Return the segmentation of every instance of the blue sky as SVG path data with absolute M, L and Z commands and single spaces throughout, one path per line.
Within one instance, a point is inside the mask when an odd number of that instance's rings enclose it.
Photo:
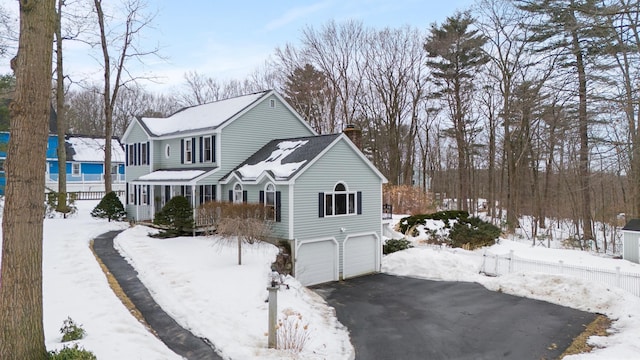
M 147 58 L 145 70 L 159 77 L 163 84 L 148 86 L 158 91 L 163 91 L 180 85 L 185 72 L 194 70 L 221 80 L 244 77 L 263 64 L 276 47 L 289 43 L 298 44 L 302 29 L 306 26 L 319 28 L 330 20 L 342 21 L 348 19 L 360 20 L 366 27 L 382 28 L 409 25 L 424 29 L 434 22 L 440 23 L 457 10 L 464 10 L 472 4 L 474 0 L 451 0 L 447 1 L 431 0 L 332 0 L 276 1 L 148 0 L 149 8 L 157 12 L 153 28 L 146 29 L 144 35 L 149 45 L 158 44 L 165 60 Z M 69 44 L 67 54 L 71 61 L 66 66 L 66 72 L 87 73 L 96 66 L 95 60 L 84 55 L 90 50 L 79 44 Z M 0 6 L 17 8 L 17 0 L 0 0 Z M 6 72 L 8 59 L 0 59 L 0 72 Z

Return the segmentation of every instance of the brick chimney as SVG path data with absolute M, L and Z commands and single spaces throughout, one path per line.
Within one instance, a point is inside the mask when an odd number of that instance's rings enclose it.
M 361 130 L 357 128 L 353 124 L 349 124 L 344 128 L 343 133 L 355 144 L 358 149 L 362 150 L 362 130 Z

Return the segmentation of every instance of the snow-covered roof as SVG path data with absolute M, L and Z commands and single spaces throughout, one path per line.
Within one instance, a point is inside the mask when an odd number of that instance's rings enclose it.
M 215 128 L 219 126 L 255 102 L 267 93 L 266 91 L 257 93 L 190 107 L 181 110 L 166 118 L 140 118 L 142 124 L 152 135 L 159 136 L 202 129 Z
M 243 180 L 251 181 L 255 180 L 264 173 L 269 174 L 275 180 L 288 180 L 306 166 L 335 140 L 340 134 L 334 134 L 330 135 L 325 135 L 275 140 L 271 141 L 231 172 L 222 178 L 225 179 L 234 174 Z
M 105 140 L 104 138 L 100 138 L 77 136 L 68 136 L 65 142 L 67 153 L 67 160 L 79 162 L 104 162 Z M 112 163 L 124 163 L 125 159 L 125 153 L 118 139 L 114 137 L 111 141 L 111 159 Z
M 205 173 L 205 170 L 158 170 L 153 172 L 139 177 L 136 181 L 188 181 L 193 179 Z

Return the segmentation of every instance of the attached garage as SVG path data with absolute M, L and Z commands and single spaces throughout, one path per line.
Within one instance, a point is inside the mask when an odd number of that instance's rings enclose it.
M 374 234 L 350 236 L 344 241 L 343 268 L 343 276 L 345 279 L 378 271 L 380 252 L 378 237 Z
M 317 240 L 300 242 L 296 248 L 295 267 L 295 277 L 304 285 L 311 285 L 338 280 L 338 245 L 336 239 L 326 239 L 324 240 Z

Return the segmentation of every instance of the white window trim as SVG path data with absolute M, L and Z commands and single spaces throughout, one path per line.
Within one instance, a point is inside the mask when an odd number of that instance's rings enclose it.
M 193 142 L 191 138 L 189 138 L 184 140 L 184 163 L 186 164 L 190 164 L 194 163 L 194 146 Z M 186 150 L 189 149 L 191 150 Z
M 276 187 L 273 183 L 269 182 L 269 183 L 265 184 L 264 191 L 264 206 L 267 207 L 272 207 L 273 209 L 273 219 L 270 219 L 274 221 L 277 219 L 276 212 L 277 214 L 276 190 L 277 192 Z M 267 200 L 268 198 L 268 194 L 271 193 L 273 202 L 272 204 L 268 204 Z M 269 188 L 270 186 L 273 190 L 268 190 Z
M 140 146 L 140 153 L 141 151 L 140 158 L 140 165 L 148 165 L 147 162 L 147 158 L 149 149 L 147 147 L 147 143 L 143 142 Z
M 203 142 L 203 157 L 202 162 L 213 162 L 213 142 L 211 136 L 206 136 L 202 138 Z M 209 148 L 207 151 L 206 145 L 208 141 L 208 144 Z M 208 157 L 209 159 L 206 158 Z
M 357 215 L 358 211 L 357 206 L 357 192 L 353 191 L 349 191 L 349 188 L 345 181 L 340 181 L 335 184 L 331 192 L 324 192 L 324 217 L 333 217 L 352 216 Z M 344 204 L 346 213 L 342 214 L 335 214 L 336 204 L 336 199 L 337 195 L 345 195 L 345 204 Z M 331 199 L 331 214 L 328 213 L 329 209 L 327 205 L 327 199 L 330 195 Z M 344 185 L 345 191 L 337 191 L 334 189 L 340 184 Z M 353 208 L 351 209 L 349 207 L 349 198 L 353 195 Z M 352 212 L 348 211 L 352 210 Z
M 238 183 L 235 183 L 233 189 L 233 203 L 239 204 L 243 203 L 243 189 L 244 191 L 242 184 Z
M 80 176 L 81 174 L 81 164 L 77 162 L 72 162 L 71 165 L 71 175 L 74 176 Z M 77 172 L 76 170 L 77 167 Z

